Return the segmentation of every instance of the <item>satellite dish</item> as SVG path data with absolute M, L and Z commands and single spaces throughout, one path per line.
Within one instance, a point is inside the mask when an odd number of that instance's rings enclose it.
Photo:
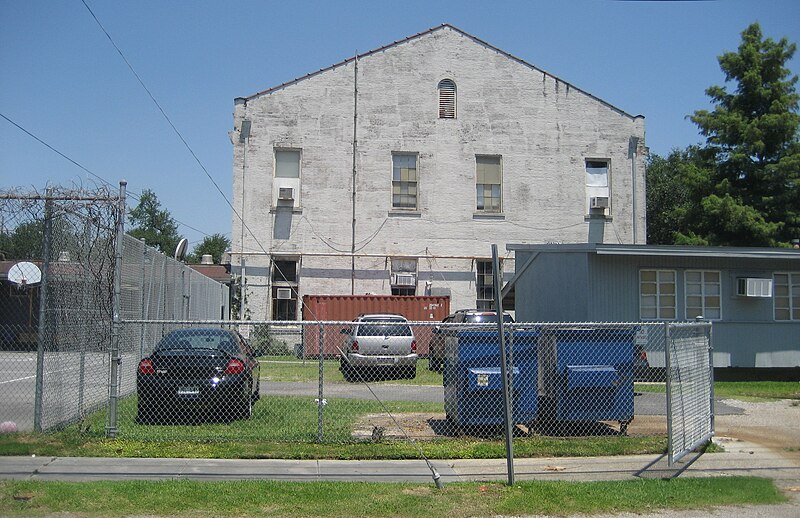
M 179 261 L 183 261 L 186 255 L 188 246 L 188 241 L 186 238 L 182 238 L 179 242 L 177 246 L 175 251 L 174 258 Z
M 29 286 L 41 282 L 41 271 L 38 266 L 30 262 L 18 262 L 11 267 L 8 272 L 7 277 L 9 281 L 21 287 Z

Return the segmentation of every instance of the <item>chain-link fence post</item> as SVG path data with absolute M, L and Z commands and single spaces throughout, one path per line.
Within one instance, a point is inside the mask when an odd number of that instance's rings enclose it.
M 121 331 L 121 320 L 120 316 L 123 249 L 126 183 L 123 179 L 120 184 L 115 237 L 115 251 L 112 309 L 112 326 L 110 359 L 109 402 L 108 421 L 106 429 L 106 437 L 115 438 L 118 426 L 118 408 L 120 373 L 119 369 L 121 360 L 119 344 Z
M 50 251 L 52 235 L 53 202 L 49 195 L 51 191 L 48 189 L 45 204 L 43 238 L 43 264 L 40 288 L 39 315 L 37 338 L 37 357 L 35 387 L 34 416 L 34 431 L 42 432 L 43 393 L 44 381 L 44 359 L 45 347 L 48 337 L 46 326 L 48 322 L 46 315 L 48 299 L 47 293 L 48 289 L 48 281 L 50 266 Z
M 500 351 L 500 366 L 502 382 L 505 436 L 507 460 L 507 480 L 509 486 L 513 486 L 515 479 L 513 461 L 513 427 L 512 418 L 513 412 L 510 389 L 510 382 L 506 348 L 501 289 L 499 262 L 496 244 L 492 244 L 493 285 L 495 309 L 497 316 L 498 339 Z
M 323 415 L 325 402 L 324 397 L 324 327 L 320 322 L 319 327 L 319 340 L 318 353 L 319 359 L 318 378 L 319 382 L 318 393 L 318 428 L 317 439 L 320 444 L 323 440 Z

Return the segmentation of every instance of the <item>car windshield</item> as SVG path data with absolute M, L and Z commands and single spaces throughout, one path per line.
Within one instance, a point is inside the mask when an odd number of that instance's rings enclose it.
M 412 334 L 410 327 L 407 323 L 398 321 L 364 321 L 359 325 L 358 332 L 358 336 L 411 336 Z
M 480 313 L 478 314 L 471 314 L 466 317 L 466 322 L 475 323 L 497 323 L 497 313 Z M 503 323 L 513 323 L 513 320 L 511 316 L 507 314 L 503 314 Z
M 184 350 L 199 349 L 212 349 L 221 350 L 232 353 L 238 352 L 234 341 L 234 337 L 227 333 L 195 331 L 177 331 L 169 334 L 162 339 L 156 348 L 160 350 L 169 349 L 180 349 Z

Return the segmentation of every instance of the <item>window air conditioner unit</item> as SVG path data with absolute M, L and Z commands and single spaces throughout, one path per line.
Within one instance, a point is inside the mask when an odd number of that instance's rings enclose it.
M 743 297 L 754 297 L 767 298 L 772 297 L 772 287 L 773 283 L 772 279 L 756 278 L 737 278 L 737 295 Z
M 601 197 L 590 197 L 590 209 L 607 209 L 609 206 L 609 197 L 605 196 Z
M 292 299 L 292 289 L 290 288 L 277 288 L 277 296 L 276 298 L 280 300 L 288 300 Z
M 392 274 L 391 279 L 391 284 L 395 286 L 416 286 L 416 276 L 413 274 Z
M 287 201 L 294 201 L 294 189 L 289 187 L 279 187 L 278 200 Z

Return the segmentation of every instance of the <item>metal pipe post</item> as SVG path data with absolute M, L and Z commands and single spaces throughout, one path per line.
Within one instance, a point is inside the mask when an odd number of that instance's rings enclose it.
M 53 202 L 50 196 L 50 189 L 48 189 L 44 210 L 43 251 L 43 264 L 40 288 L 38 329 L 37 336 L 37 357 L 35 387 L 34 416 L 34 431 L 39 432 L 43 431 L 42 422 L 43 405 L 44 363 L 45 344 L 49 337 L 47 310 L 50 271 L 50 253 L 52 233 Z
M 493 280 L 493 287 L 495 303 L 495 310 L 497 314 L 498 338 L 499 346 L 503 395 L 504 418 L 508 484 L 510 486 L 514 485 L 513 444 L 512 402 L 510 396 L 510 384 L 505 341 L 505 334 L 503 318 L 503 310 L 501 294 L 501 289 L 499 261 L 497 253 L 497 245 L 493 243 L 492 248 Z
M 112 309 L 113 318 L 112 325 L 110 360 L 109 399 L 109 405 L 108 420 L 106 428 L 106 436 L 110 438 L 116 438 L 118 423 L 118 408 L 120 375 L 119 368 L 122 361 L 119 348 L 121 329 L 120 315 L 121 309 L 121 293 L 123 246 L 126 187 L 127 183 L 124 179 L 120 183 L 115 241 L 116 247 L 114 270 Z

